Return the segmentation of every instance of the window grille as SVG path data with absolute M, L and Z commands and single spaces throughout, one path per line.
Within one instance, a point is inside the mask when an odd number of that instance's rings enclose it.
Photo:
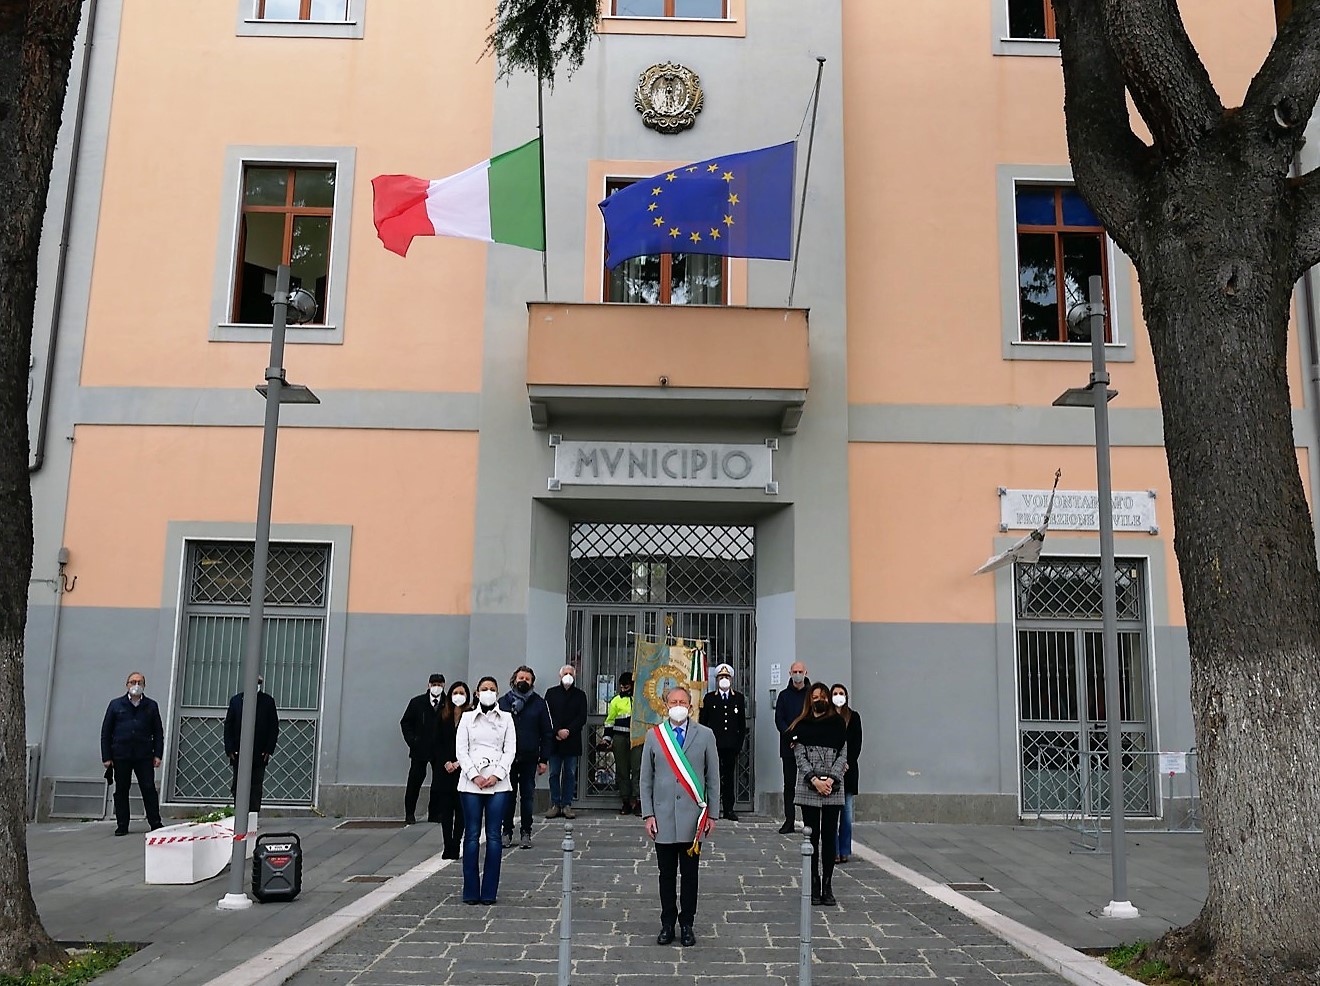
M 569 602 L 606 604 L 755 605 L 754 530 L 751 526 L 576 524 L 570 538 Z

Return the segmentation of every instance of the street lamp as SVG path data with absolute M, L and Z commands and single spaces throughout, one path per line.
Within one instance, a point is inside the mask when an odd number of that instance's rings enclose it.
M 1092 354 L 1092 370 L 1089 384 L 1083 388 L 1069 388 L 1053 402 L 1056 407 L 1094 407 L 1099 531 L 1101 561 L 1103 650 L 1110 795 L 1112 899 L 1102 912 L 1104 916 L 1114 918 L 1134 918 L 1140 915 L 1128 898 L 1126 873 L 1125 804 L 1122 763 L 1120 673 L 1116 621 L 1116 600 L 1110 442 L 1107 403 L 1118 394 L 1109 388 L 1105 349 L 1105 310 L 1101 276 L 1089 277 L 1088 302 L 1073 306 L 1067 316 L 1070 324 L 1077 325 L 1089 317 Z
M 262 659 L 262 646 L 276 446 L 281 403 L 319 404 L 319 398 L 307 387 L 286 382 L 283 361 L 286 323 L 305 324 L 316 315 L 316 299 L 301 287 L 290 291 L 290 267 L 282 264 L 277 268 L 269 365 L 265 372 L 265 384 L 256 387 L 266 400 L 253 560 L 249 619 L 241 667 L 243 700 L 235 798 L 234 835 L 227 892 L 217 905 L 219 910 L 241 910 L 251 907 L 253 901 L 244 893 L 245 845 L 248 828 L 258 681 Z

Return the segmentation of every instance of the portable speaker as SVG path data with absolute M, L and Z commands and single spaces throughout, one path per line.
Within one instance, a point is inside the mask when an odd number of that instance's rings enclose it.
M 253 857 L 252 888 L 253 896 L 261 902 L 293 901 L 301 891 L 302 873 L 302 857 L 300 839 L 296 833 L 270 833 L 257 836 Z

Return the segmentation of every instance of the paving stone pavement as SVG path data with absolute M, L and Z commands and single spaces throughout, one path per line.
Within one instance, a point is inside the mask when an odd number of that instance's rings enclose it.
M 721 823 L 703 853 L 695 948 L 657 946 L 658 916 L 656 864 L 638 820 L 609 817 L 582 817 L 574 823 L 572 986 L 635 986 L 712 983 L 782 986 L 798 984 L 801 836 L 779 836 L 775 823 L 765 819 Z M 498 905 L 470 907 L 460 902 L 461 864 L 454 862 L 394 901 L 288 981 L 295 986 L 465 986 L 553 986 L 557 981 L 563 826 L 560 822 L 538 823 L 533 850 L 506 850 Z M 1060 979 L 957 912 L 862 860 L 835 869 L 836 908 L 813 908 L 814 984 L 832 986 L 863 979 L 967 985 L 1063 986 Z

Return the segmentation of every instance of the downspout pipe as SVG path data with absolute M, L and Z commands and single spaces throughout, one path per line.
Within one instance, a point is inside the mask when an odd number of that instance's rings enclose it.
M 80 70 L 70 148 L 70 158 L 60 230 L 60 238 L 54 280 L 43 387 L 33 456 L 29 469 L 30 475 L 39 472 L 43 468 L 48 437 L 56 351 L 63 304 L 75 187 L 84 125 L 90 60 L 96 24 L 97 0 L 86 0 L 84 17 L 86 22 L 83 44 L 79 60 Z

